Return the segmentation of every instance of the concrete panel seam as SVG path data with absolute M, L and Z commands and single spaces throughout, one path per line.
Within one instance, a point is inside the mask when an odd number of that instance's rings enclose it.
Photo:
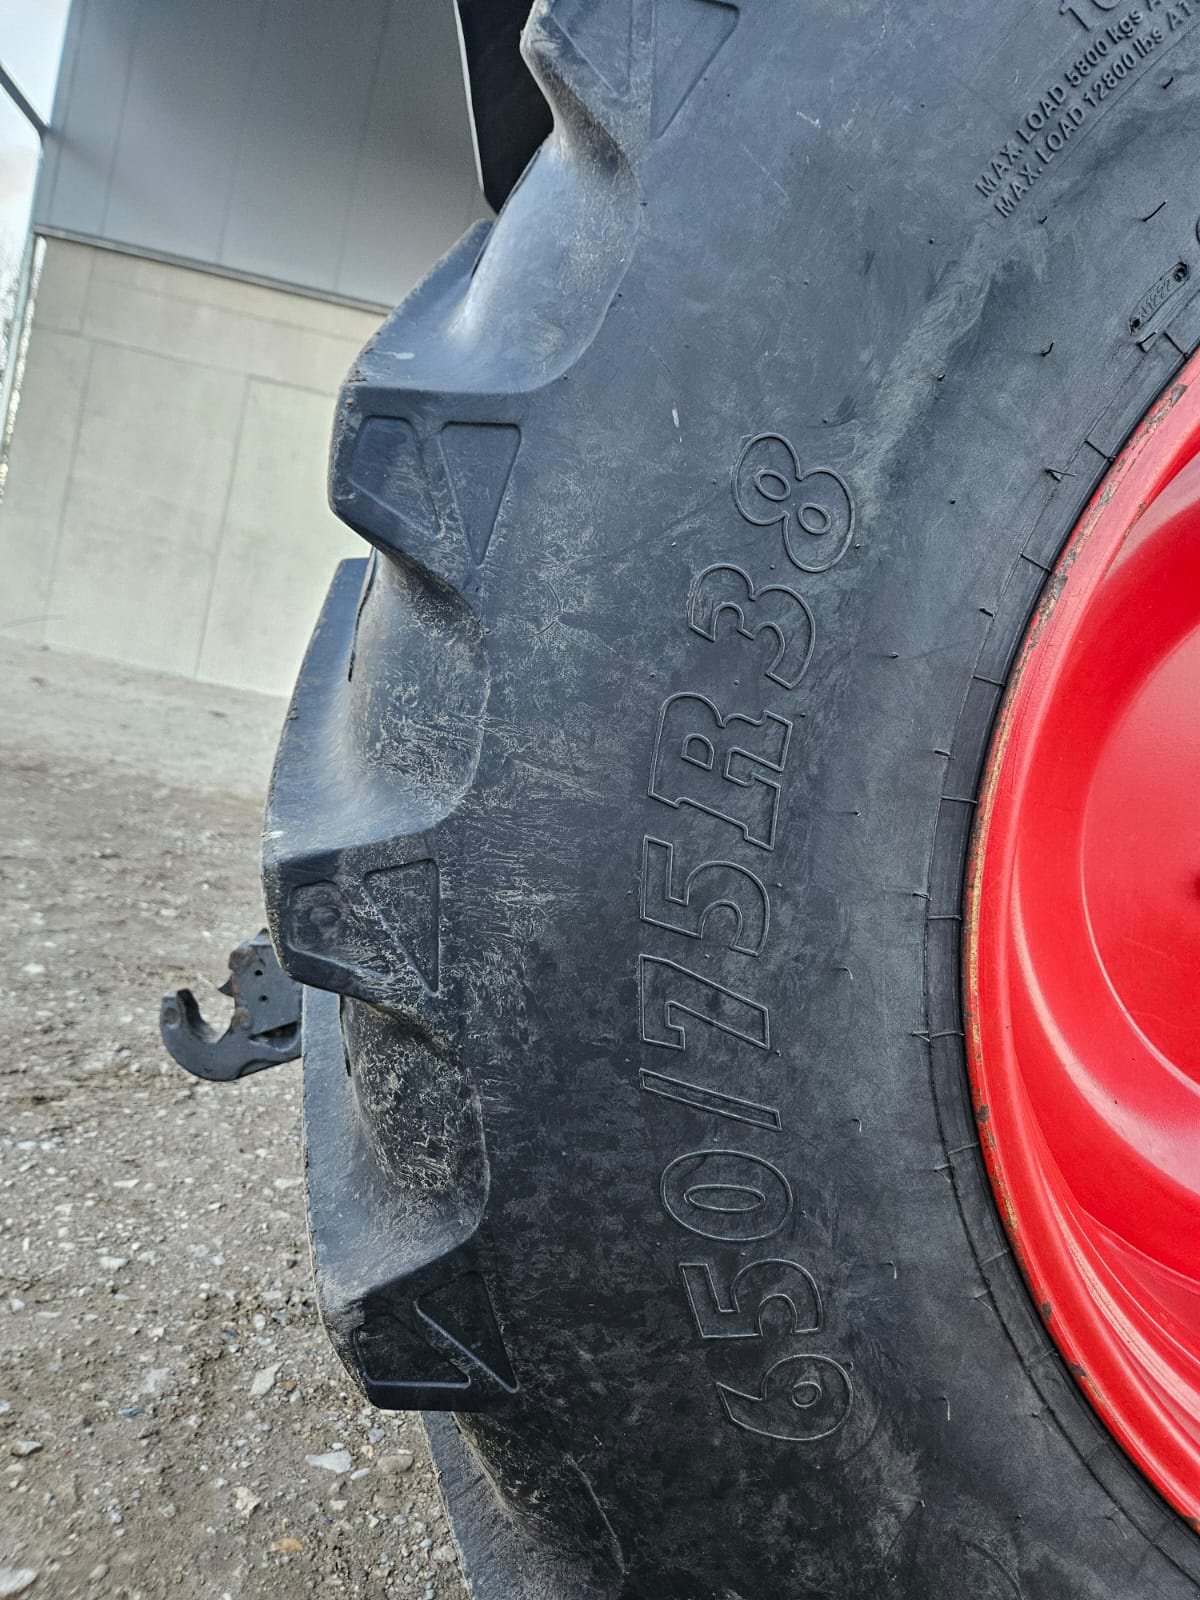
M 87 354 L 85 371 L 78 390 L 77 407 L 68 462 L 64 465 L 64 485 L 54 533 L 54 546 L 49 566 L 45 602 L 42 621 L 43 641 L 46 629 L 51 619 L 51 604 L 57 585 L 60 554 L 64 538 L 66 516 L 71 500 L 71 486 L 74 480 L 75 466 L 92 382 L 96 346 L 92 342 Z
M 329 402 L 331 406 L 337 401 L 338 388 L 328 390 L 255 372 L 246 374 L 248 382 L 296 393 L 310 395 Z M 352 354 L 348 359 L 348 368 L 353 359 Z M 333 414 L 331 409 L 330 418 L 332 428 Z
M 225 316 L 235 315 L 289 331 L 299 333 L 306 337 L 337 340 L 339 336 L 307 325 L 303 321 L 262 315 L 249 311 L 231 312 L 208 301 L 163 290 L 127 289 L 126 292 L 149 294 L 178 305 L 192 307 L 201 306 L 221 312 Z M 290 293 L 291 292 L 272 285 L 276 293 Z M 93 253 L 92 269 L 94 273 L 95 257 Z M 89 294 L 92 281 L 89 276 Z M 374 313 L 365 311 L 364 315 Z
M 111 254 L 154 263 L 239 284 L 247 284 L 270 291 L 382 317 L 394 310 L 394 303 L 366 300 L 360 297 L 234 267 L 218 261 L 212 262 L 153 249 L 128 241 L 119 241 L 76 229 L 64 228 L 36 221 L 33 229 L 39 237 L 77 244 Z
M 236 443 L 230 458 L 227 480 L 223 496 L 218 536 L 214 547 L 207 593 L 197 636 L 197 646 L 191 674 L 192 678 L 198 678 L 211 618 L 222 547 L 229 534 L 228 519 L 232 494 L 242 451 L 250 390 L 253 379 L 248 373 L 243 379 L 238 418 L 234 434 Z
M 84 334 L 85 340 L 96 348 L 129 352 L 201 371 L 222 374 L 226 376 L 236 375 L 282 388 L 317 395 L 332 400 L 336 398 L 337 387 L 327 390 L 253 372 L 248 372 L 243 368 L 222 365 L 164 351 L 160 348 L 129 343 L 92 334 Z M 353 358 L 351 354 L 347 359 L 347 369 Z

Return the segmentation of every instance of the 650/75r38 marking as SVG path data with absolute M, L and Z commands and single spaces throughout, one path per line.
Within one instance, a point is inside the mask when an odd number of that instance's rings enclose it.
M 747 1432 L 794 1442 L 815 1442 L 841 1429 L 850 1414 L 854 1389 L 847 1369 L 832 1356 L 790 1348 L 821 1333 L 824 1308 L 809 1269 L 795 1261 L 763 1256 L 740 1265 L 722 1297 L 717 1260 L 680 1260 L 679 1271 L 702 1340 L 752 1340 L 765 1345 L 761 1314 L 772 1301 L 790 1309 L 789 1353 L 760 1370 L 755 1388 L 747 1392 L 715 1382 L 727 1420 Z M 681 692 L 668 697 L 660 712 L 647 792 L 684 822 L 693 807 L 729 825 L 731 852 L 772 852 L 795 724 L 768 708 L 722 713 L 706 696 Z M 778 531 L 782 553 L 798 572 L 818 576 L 843 560 L 854 538 L 854 502 L 839 473 L 803 467 L 790 439 L 770 431 L 753 436 L 741 448 L 730 472 L 733 501 L 746 524 Z M 749 865 L 730 859 L 702 861 L 690 870 L 679 894 L 673 868 L 680 842 L 648 835 L 642 840 L 641 921 L 743 957 L 757 958 L 769 937 L 770 902 L 766 885 Z M 713 1148 L 682 1154 L 668 1165 L 659 1183 L 663 1209 L 679 1226 L 703 1239 L 733 1247 L 764 1243 L 782 1230 L 793 1214 L 792 1190 L 782 1171 L 763 1155 L 743 1149 Z M 724 622 L 761 657 L 760 638 L 775 643 L 761 671 L 771 685 L 795 691 L 813 659 L 817 626 L 809 602 L 789 586 L 756 583 L 742 566 L 717 563 L 695 576 L 685 606 L 686 625 L 703 640 L 716 644 Z M 703 1070 L 702 1027 L 685 1027 L 687 1016 L 763 1052 L 771 1048 L 768 1006 L 674 960 L 642 952 L 638 959 L 641 1042 L 647 1046 L 682 1051 Z M 643 1067 L 640 1082 L 661 1103 L 674 1100 L 778 1135 L 784 1127 L 777 1109 Z M 713 912 L 730 913 L 735 929 L 720 946 Z

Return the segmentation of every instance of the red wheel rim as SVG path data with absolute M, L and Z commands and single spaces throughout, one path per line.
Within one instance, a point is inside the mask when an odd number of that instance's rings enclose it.
M 1165 1496 L 1196 1525 L 1200 1507 L 1200 362 L 1197 357 L 1162 398 L 1115 464 L 1068 543 L 1023 645 L 1006 694 L 986 771 L 968 875 L 965 970 L 968 1060 L 983 1149 L 1006 1229 L 1049 1331 L 1104 1423 Z

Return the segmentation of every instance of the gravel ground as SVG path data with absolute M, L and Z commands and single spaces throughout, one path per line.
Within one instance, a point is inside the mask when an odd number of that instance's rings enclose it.
M 188 1600 L 323 1594 L 463 1600 L 454 1551 L 418 1420 L 366 1408 L 328 1348 L 315 1311 L 305 1230 L 299 1142 L 300 1067 L 286 1066 L 229 1087 L 202 1086 L 166 1060 L 157 1035 L 157 1004 L 164 991 L 188 984 L 215 1017 L 229 1010 L 212 985 L 223 978 L 228 951 L 263 923 L 256 869 L 260 808 L 283 702 L 0 643 L 0 942 L 7 955 L 0 978 L 0 1562 L 0 1600 L 10 1595 Z

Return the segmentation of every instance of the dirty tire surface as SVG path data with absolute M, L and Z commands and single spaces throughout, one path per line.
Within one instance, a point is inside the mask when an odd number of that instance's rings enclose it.
M 159 995 L 191 983 L 216 1017 L 223 1001 L 212 988 L 233 945 L 262 924 L 256 869 L 263 792 L 283 702 L 12 646 L 0 643 L 0 944 L 6 952 L 0 1006 L 0 1592 L 56 1600 L 287 1600 L 306 1594 L 460 1600 L 461 1585 L 419 1423 L 370 1411 L 331 1354 L 313 1304 L 300 1163 L 298 1067 L 284 1067 L 239 1085 L 207 1089 L 165 1059 L 156 1031 Z
M 1017 646 L 1061 546 L 1112 457 L 1200 339 L 1195 165 L 1200 53 L 1196 6 L 1087 0 L 989 4 L 692 0 L 560 0 L 535 6 L 525 45 L 557 122 L 493 229 L 471 233 L 384 328 L 350 376 L 334 435 L 334 503 L 378 554 L 344 570 L 327 604 L 284 741 L 265 867 L 273 930 L 294 975 L 341 998 L 313 1001 L 307 1066 L 320 1290 L 335 1341 L 368 1390 L 391 1404 L 458 1410 L 433 1428 L 475 1596 L 679 1600 L 910 1596 L 926 1600 L 1181 1600 L 1198 1592 L 1200 1545 L 1114 1447 L 1031 1305 L 987 1186 L 963 1060 L 958 941 L 964 859 L 986 741 Z

